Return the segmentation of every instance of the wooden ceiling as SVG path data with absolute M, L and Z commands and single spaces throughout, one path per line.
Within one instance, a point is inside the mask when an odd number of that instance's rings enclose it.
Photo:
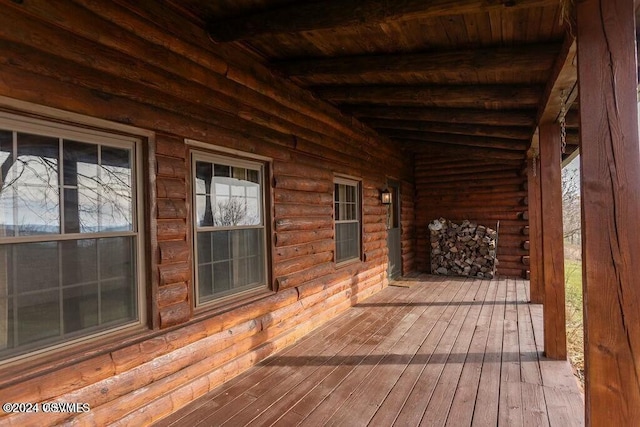
M 238 43 L 256 53 L 274 70 L 363 122 L 404 149 L 425 149 L 436 153 L 444 151 L 498 159 L 524 159 L 537 121 L 553 93 L 550 80 L 557 76 L 558 63 L 563 61 L 565 34 L 560 0 L 324 0 L 320 1 L 262 0 L 167 0 L 171 6 L 207 30 L 212 40 L 218 43 Z M 577 129 L 571 118 L 568 142 L 577 146 Z

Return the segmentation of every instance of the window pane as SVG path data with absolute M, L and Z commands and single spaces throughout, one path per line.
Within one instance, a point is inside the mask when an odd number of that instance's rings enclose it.
M 13 132 L 7 131 L 0 131 L 0 236 L 13 236 L 15 232 L 15 228 L 16 224 L 14 220 L 13 201 L 12 174 L 9 173 L 11 169 L 14 160 L 13 149 Z
M 132 177 L 131 150 L 108 147 L 102 146 L 101 151 L 101 162 L 99 194 L 99 231 L 133 231 Z
M 360 257 L 359 256 L 359 222 L 355 222 L 351 223 L 346 223 L 336 224 L 336 262 L 339 262 Z
M 264 266 L 264 231 L 261 227 L 256 229 L 227 230 L 210 232 L 199 232 L 197 237 L 199 248 L 197 256 L 198 270 L 199 274 L 198 281 L 199 298 L 201 301 L 229 294 L 235 291 L 247 289 L 265 284 Z M 212 239 L 212 251 L 202 250 L 209 238 Z
M 64 215 L 65 233 L 93 232 L 99 232 L 99 206 L 101 202 L 101 194 L 99 186 L 98 146 L 74 141 L 63 141 L 64 163 Z
M 59 154 L 58 139 L 36 135 L 18 133 L 17 159 L 8 172 L 10 182 L 8 186 L 12 191 L 3 191 L 1 204 L 14 210 L 14 221 L 20 235 L 32 235 L 56 233 L 60 232 L 59 190 L 58 173 L 59 166 L 58 162 Z
M 54 242 L 24 243 L 0 245 L 0 313 L 6 321 L 0 321 L 0 357 L 10 356 L 29 350 L 46 346 L 136 320 L 138 316 L 137 309 L 137 289 L 135 279 L 135 237 L 115 237 L 113 238 L 88 239 Z M 33 267 L 37 259 L 37 268 Z

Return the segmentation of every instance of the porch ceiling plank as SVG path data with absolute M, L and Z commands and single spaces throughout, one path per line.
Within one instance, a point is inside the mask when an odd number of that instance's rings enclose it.
M 439 0 L 426 2 L 422 0 L 391 1 L 385 0 L 328 0 L 323 1 L 296 3 L 265 11 L 229 19 L 210 20 L 207 27 L 210 35 L 215 41 L 225 42 L 251 38 L 264 34 L 292 33 L 366 24 L 375 24 L 393 21 L 415 19 L 424 19 L 463 14 L 506 10 L 513 11 L 520 9 L 553 5 L 555 0 L 518 0 L 514 1 L 496 0 Z
M 528 75 L 548 72 L 552 67 L 560 46 L 553 43 L 522 45 L 515 47 L 504 47 L 405 54 L 375 55 L 283 60 L 274 62 L 271 64 L 291 77 L 312 77 L 323 76 L 327 77 L 356 76 L 366 80 L 381 75 L 404 75 L 416 73 L 433 74 L 441 73 L 445 75 L 452 73 L 456 75 L 505 72 Z
M 518 151 L 495 149 L 490 148 L 457 146 L 445 143 L 405 141 L 402 141 L 403 146 L 412 148 L 423 153 L 428 153 L 432 155 L 439 155 L 445 152 L 450 155 L 468 159 L 480 158 L 514 160 L 525 160 L 525 151 Z
M 367 118 L 422 121 L 455 124 L 473 124 L 497 126 L 517 126 L 530 127 L 532 134 L 535 121 L 535 110 L 502 110 L 464 109 L 441 109 L 435 108 L 401 107 L 360 106 L 345 109 L 358 118 Z
M 564 42 L 555 62 L 551 76 L 547 83 L 543 96 L 538 107 L 537 121 L 538 125 L 556 122 L 561 111 L 561 96 L 564 90 L 566 98 L 570 95 L 572 99 L 566 100 L 567 110 L 577 96 L 576 84 L 577 80 L 577 60 L 576 55 L 577 51 L 575 39 L 570 33 L 567 33 Z M 538 152 L 539 148 L 534 142 L 532 145 L 532 153 Z M 571 119 L 572 125 L 578 121 L 573 118 Z
M 407 120 L 389 119 L 364 119 L 363 122 L 373 128 L 379 131 L 384 129 L 389 130 L 402 130 L 461 135 L 478 136 L 487 136 L 519 140 L 530 140 L 532 135 L 532 131 L 529 127 L 477 125 L 469 124 L 456 124 Z
M 538 85 L 371 85 L 351 86 L 342 85 L 338 86 L 322 86 L 309 88 L 323 99 L 340 104 L 374 104 L 401 106 L 420 106 L 466 108 L 528 108 L 536 107 L 539 103 L 543 87 Z
M 392 139 L 413 140 L 431 142 L 447 143 L 459 146 L 494 148 L 507 150 L 524 151 L 528 148 L 529 144 L 527 140 L 520 140 L 486 137 L 427 132 L 400 130 L 380 130 L 381 134 Z

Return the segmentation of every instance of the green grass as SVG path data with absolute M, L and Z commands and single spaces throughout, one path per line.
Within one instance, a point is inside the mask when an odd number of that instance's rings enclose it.
M 584 365 L 584 348 L 582 300 L 582 266 L 581 261 L 565 259 L 565 286 L 566 308 L 567 338 L 567 342 L 570 361 L 574 366 L 581 380 L 583 381 Z

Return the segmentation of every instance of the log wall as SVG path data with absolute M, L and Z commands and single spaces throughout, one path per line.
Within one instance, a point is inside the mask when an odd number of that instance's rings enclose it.
M 0 27 L 0 105 L 13 111 L 21 110 L 13 99 L 70 112 L 97 119 L 129 125 L 155 134 L 153 140 L 145 141 L 144 153 L 152 166 L 143 172 L 148 194 L 154 194 L 145 210 L 149 251 L 147 261 L 148 324 L 144 328 L 5 365 L 0 365 L 0 399 L 4 402 L 41 402 L 49 400 L 88 403 L 92 411 L 79 414 L 61 413 L 0 415 L 0 425 L 57 425 L 68 421 L 101 426 L 120 420 L 125 424 L 141 425 L 161 418 L 297 340 L 332 317 L 387 285 L 386 209 L 380 204 L 379 193 L 389 177 L 402 182 L 402 253 L 404 274 L 414 271 L 413 168 L 410 160 L 362 125 L 273 74 L 235 44 L 212 44 L 204 31 L 175 16 L 157 2 L 137 1 L 94 2 L 82 0 L 53 2 L 1 2 Z M 267 194 L 270 199 L 270 291 L 210 311 L 194 308 L 189 152 L 186 139 L 271 158 Z M 361 260 L 337 268 L 334 263 L 333 178 L 337 172 L 362 179 L 363 243 Z
M 416 266 L 418 270 L 428 272 L 430 268 L 430 249 L 428 224 L 435 219 L 443 217 L 459 224 L 466 219 L 495 229 L 497 222 L 500 222 L 497 250 L 498 265 L 497 275 L 522 277 L 526 275 L 529 251 L 526 244 L 528 237 L 527 179 L 524 161 L 511 161 L 467 158 L 462 160 L 459 156 L 446 157 L 446 153 L 435 158 L 431 153 L 422 152 L 415 155 L 415 175 L 416 197 L 415 201 L 416 223 Z

